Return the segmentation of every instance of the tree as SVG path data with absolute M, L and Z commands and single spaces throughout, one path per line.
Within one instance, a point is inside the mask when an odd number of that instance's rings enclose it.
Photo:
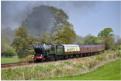
M 17 55 L 16 54 L 16 52 L 14 48 L 9 46 L 8 46 L 6 50 L 3 52 L 2 51 L 2 56 L 9 57 Z
M 69 25 L 65 25 L 62 27 L 58 27 L 58 29 L 56 29 L 56 30 L 53 34 L 53 42 L 54 40 L 56 44 L 66 44 L 73 43 L 76 37 L 76 34 L 72 27 Z
M 17 52 L 21 49 L 26 47 L 27 45 L 27 39 L 28 35 L 27 37 L 27 32 L 25 28 L 23 27 L 19 27 L 16 31 L 15 37 L 16 36 L 14 40 L 12 46 L 13 44 L 13 46 L 16 50 Z
M 73 31 L 73 27 L 68 21 L 69 17 L 68 16 L 62 9 L 58 9 L 54 7 L 51 7 L 51 10 L 55 18 L 55 24 L 54 22 L 55 26 L 54 29 L 52 31 L 52 35 L 50 36 L 52 40 L 52 43 L 57 44 L 61 44 L 64 43 L 62 44 L 66 43 L 64 44 L 73 43 L 76 37 L 76 34 L 74 30 Z
M 4 32 L 4 34 L 2 34 L 2 38 L 1 41 L 2 43 L 1 43 L 1 56 L 5 56 L 5 57 L 11 57 L 11 56 L 15 56 L 16 55 L 16 52 L 15 49 L 10 45 L 11 44 L 10 41 L 7 36 L 6 36 L 7 34 Z M 4 35 L 5 34 L 5 35 Z M 11 37 L 11 36 L 10 37 Z
M 77 44 L 83 45 L 84 43 L 84 38 L 78 35 L 77 35 L 75 40 L 74 43 Z
M 1 55 L 7 57 L 15 56 L 16 54 L 16 53 L 15 49 L 11 46 L 9 44 L 5 43 L 3 47 L 4 47 L 4 51 L 3 49 Z
M 41 44 L 42 43 L 49 44 L 51 43 L 50 33 L 45 32 L 41 38 L 40 39 Z
M 105 28 L 101 31 L 100 32 L 98 35 L 103 41 L 103 42 L 105 45 L 106 49 L 112 49 L 114 46 L 114 37 L 112 28 Z
M 56 28 L 58 24 L 59 25 L 69 22 L 67 21 L 69 17 L 68 16 L 62 9 L 58 9 L 54 7 L 50 7 L 51 11 L 52 11 L 54 16 L 56 20 L 55 24 Z
M 102 40 L 97 37 L 91 35 L 87 35 L 84 39 L 84 44 L 101 44 L 102 42 Z
M 29 53 L 29 48 L 31 44 L 32 46 L 33 40 L 29 35 L 28 37 L 27 31 L 25 27 L 19 27 L 16 31 L 16 36 L 12 44 L 12 45 L 16 50 L 17 53 L 20 58 L 27 56 L 27 55 L 31 53 Z
M 119 36 L 118 35 L 116 43 L 117 45 L 121 45 L 121 37 Z

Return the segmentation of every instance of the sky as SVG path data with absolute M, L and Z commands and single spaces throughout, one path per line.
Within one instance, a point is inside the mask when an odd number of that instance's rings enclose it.
M 26 17 L 32 10 L 32 8 L 36 7 L 37 6 L 43 5 L 54 6 L 58 8 L 63 9 L 69 17 L 69 19 L 68 21 L 73 24 L 75 32 L 79 35 L 81 36 L 85 36 L 90 34 L 95 36 L 102 30 L 107 27 L 111 27 L 113 30 L 115 35 L 120 35 L 121 38 L 121 1 L 38 1 L 40 2 L 34 1 L 2 1 L 1 6 L 1 27 L 12 27 L 10 28 L 14 29 L 20 26 L 22 22 Z

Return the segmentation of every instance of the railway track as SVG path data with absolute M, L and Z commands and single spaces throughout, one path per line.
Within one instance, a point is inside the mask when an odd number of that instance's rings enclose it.
M 53 62 L 55 60 L 51 61 L 53 60 L 45 60 L 47 61 L 38 62 L 34 63 L 36 62 L 21 62 L 13 63 L 1 64 L 1 68 L 7 68 L 11 67 L 22 66 L 34 64 L 44 63 Z M 76 58 L 74 59 L 79 58 L 86 57 L 95 55 L 97 54 L 91 54 L 93 55 L 88 55 L 84 56 L 76 57 L 65 59 L 59 59 L 56 61 L 65 60 L 73 59 Z
M 1 64 L 1 68 L 5 68 L 10 67 L 20 66 L 32 64 L 32 63 L 19 62 L 17 63 L 13 63 Z

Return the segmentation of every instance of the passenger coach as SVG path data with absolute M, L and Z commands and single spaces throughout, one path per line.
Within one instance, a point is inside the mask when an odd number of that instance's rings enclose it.
M 45 45 L 37 45 L 33 46 L 35 51 L 34 60 L 35 61 L 50 60 L 65 59 L 72 57 L 78 57 L 82 56 L 93 55 L 95 53 L 97 53 L 102 51 L 106 48 L 105 47 L 104 45 L 84 45 L 70 44 L 55 45 L 47 45 L 43 44 Z

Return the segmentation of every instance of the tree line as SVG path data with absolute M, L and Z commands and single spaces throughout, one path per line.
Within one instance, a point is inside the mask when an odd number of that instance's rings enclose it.
M 42 43 L 49 44 L 78 44 L 83 45 L 87 44 L 85 45 L 98 44 L 105 44 L 107 50 L 108 49 L 114 49 L 116 44 L 115 44 L 113 31 L 112 28 L 105 28 L 101 31 L 99 32 L 97 36 L 90 35 L 84 36 L 86 37 L 81 37 L 76 34 L 75 32 L 72 24 L 68 22 L 68 18 L 69 18 L 65 12 L 63 10 L 52 7 L 51 8 L 56 20 L 55 25 L 55 27 L 52 32 L 47 32 L 43 33 L 43 35 L 39 37 L 34 37 L 29 34 L 28 35 L 28 30 L 25 26 L 21 25 L 21 27 L 17 28 L 15 32 L 15 37 L 13 41 L 10 45 L 8 44 L 7 43 L 2 46 L 3 47 L 2 50 L 2 56 L 13 56 L 17 55 L 20 58 L 26 57 L 26 56 L 34 54 L 34 49 L 33 51 L 32 45 L 37 43 L 44 44 Z M 121 44 L 121 39 L 119 39 L 119 42 L 118 40 L 117 45 Z
M 21 58 L 25 57 L 31 54 L 34 54 L 34 49 L 33 51 L 32 45 L 39 43 L 40 44 L 45 44 L 43 43 L 48 44 L 78 44 L 83 45 L 87 44 L 85 45 L 98 44 L 105 44 L 107 50 L 108 49 L 113 49 L 115 48 L 115 44 L 114 39 L 113 30 L 110 28 L 105 28 L 101 31 L 99 32 L 98 36 L 88 35 L 82 38 L 80 36 L 76 35 L 76 34 L 73 29 L 69 26 L 66 26 L 61 28 L 56 29 L 53 33 L 49 34 L 50 33 L 45 32 L 45 34 L 43 34 L 43 36 L 39 38 L 35 38 L 29 35 L 28 35 L 27 31 L 25 27 L 19 27 L 16 31 L 15 38 L 11 45 L 12 46 L 6 46 L 7 48 L 8 49 L 3 52 L 3 53 L 7 55 L 5 56 L 12 56 L 17 55 Z

